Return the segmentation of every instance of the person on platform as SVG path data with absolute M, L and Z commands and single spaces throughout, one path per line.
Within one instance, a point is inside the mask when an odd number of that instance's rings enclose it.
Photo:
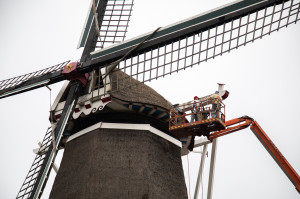
M 211 95 L 212 105 L 212 110 L 211 114 L 212 118 L 220 117 L 219 116 L 220 103 L 222 102 L 222 99 L 220 95 L 219 96 L 219 91 L 216 91 L 215 93 Z
M 192 102 L 190 106 L 191 106 L 191 112 L 192 110 L 191 118 L 191 122 L 198 121 L 200 118 L 201 117 L 199 112 L 200 108 L 200 101 L 198 97 L 199 96 L 195 96 L 193 101 Z

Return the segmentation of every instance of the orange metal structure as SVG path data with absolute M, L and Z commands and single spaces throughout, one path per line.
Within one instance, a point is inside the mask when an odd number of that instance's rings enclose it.
M 298 174 L 285 158 L 269 137 L 255 120 L 247 116 L 245 116 L 227 121 L 225 123 L 225 106 L 219 99 L 218 104 L 218 108 L 213 109 L 211 105 L 213 104 L 211 97 L 207 97 L 195 102 L 186 103 L 176 107 L 170 111 L 169 125 L 169 129 L 175 137 L 180 138 L 191 136 L 207 136 L 210 141 L 214 139 L 246 128 L 250 126 L 250 128 L 252 131 L 282 170 L 294 185 L 300 195 L 300 178 Z
M 268 151 L 275 161 L 279 166 L 294 185 L 299 194 L 300 194 L 300 178 L 298 174 L 285 158 L 279 150 L 256 121 L 251 118 L 247 116 L 243 116 L 245 117 L 238 118 L 231 120 L 230 120 L 225 123 L 227 128 L 223 130 L 214 133 L 209 136 L 209 139 L 212 140 L 218 137 L 226 135 L 245 128 L 249 127 L 265 148 Z
M 177 138 L 181 138 L 189 136 L 200 136 L 202 135 L 207 136 L 213 131 L 218 131 L 226 128 L 225 121 L 225 104 L 222 103 L 222 101 L 217 99 L 217 109 L 212 108 L 213 99 L 209 97 L 204 98 L 199 100 L 195 102 L 195 101 L 176 106 L 174 109 L 171 109 L 169 115 L 170 115 L 169 122 L 169 129 Z

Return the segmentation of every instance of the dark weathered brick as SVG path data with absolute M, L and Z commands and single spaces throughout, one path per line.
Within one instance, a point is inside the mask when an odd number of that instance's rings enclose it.
M 187 194 L 186 189 L 181 161 L 180 148 L 172 143 L 148 131 L 135 130 L 97 129 L 93 131 L 67 143 L 61 165 L 53 186 L 50 198 L 54 199 L 67 198 L 89 199 L 96 198 L 111 198 L 115 199 L 120 198 L 128 199 L 137 198 L 158 199 L 163 198 L 182 199 L 187 198 Z

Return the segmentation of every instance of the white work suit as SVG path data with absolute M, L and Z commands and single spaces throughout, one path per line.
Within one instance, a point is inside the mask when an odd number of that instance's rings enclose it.
M 213 119 L 214 118 L 219 117 L 219 110 L 220 106 L 219 105 L 222 101 L 222 99 L 219 94 L 213 94 L 209 97 L 211 97 L 212 103 L 212 111 L 211 115 Z

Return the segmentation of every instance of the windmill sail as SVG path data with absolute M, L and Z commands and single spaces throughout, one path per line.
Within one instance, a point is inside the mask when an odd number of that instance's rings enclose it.
M 232 50 L 245 45 L 299 21 L 300 4 L 300 0 L 287 1 L 275 0 L 266 1 L 260 0 L 250 0 L 248 1 L 236 1 L 232 3 L 216 9 L 196 16 L 169 26 L 160 29 L 146 42 L 128 57 L 118 65 L 118 68 L 127 74 L 143 83 L 147 82 L 198 64 L 207 61 Z M 92 53 L 92 60 L 83 62 L 78 71 L 82 73 L 90 72 L 99 68 L 104 68 L 125 55 L 131 49 L 152 33 L 152 32 L 121 43 Z M 51 80 L 60 80 L 64 79 L 60 73 L 56 73 L 50 72 Z M 110 84 L 117 84 L 123 77 L 117 76 L 115 80 L 110 82 Z M 40 83 L 39 79 L 44 81 L 48 73 L 34 80 Z M 0 98 L 7 96 L 4 90 L 0 89 Z M 118 89 L 122 89 L 118 84 Z M 0 85 L 4 83 L 1 80 Z
M 85 61 L 91 52 L 95 50 L 111 44 L 123 41 L 126 35 L 131 15 L 134 0 L 94 0 L 97 8 L 99 29 L 100 30 L 99 35 L 96 31 L 94 20 L 93 9 L 91 4 L 78 46 L 77 48 L 84 47 L 84 51 L 82 56 L 81 61 Z M 0 81 L 0 99 L 6 97 L 17 94 L 61 81 L 66 79 L 61 73 L 63 66 L 68 64 L 71 61 L 67 61 L 45 69 L 8 79 Z
M 51 148 L 52 138 L 52 133 L 51 128 L 50 126 L 47 130 L 39 150 L 26 177 L 20 189 L 16 198 L 19 199 L 28 198 L 32 197 L 33 192 L 34 194 L 34 189 L 37 183 L 41 180 L 39 177 L 39 173 L 43 171 L 44 170 L 44 166 L 48 159 L 48 154 L 52 151 L 48 149 Z
M 94 0 L 91 4 L 83 30 L 79 41 L 78 48 L 84 47 L 83 55 L 81 61 L 85 61 L 89 54 L 96 49 L 100 49 L 112 44 L 120 42 L 124 40 L 126 35 L 132 11 L 133 4 L 134 0 Z M 93 6 L 95 6 L 96 13 L 94 13 Z
M 300 0 L 283 2 L 279 1 L 238 1 L 207 13 L 202 14 L 170 26 L 162 28 L 147 42 L 132 55 L 119 64 L 118 68 L 130 76 L 142 82 L 147 82 L 199 64 L 207 61 L 225 53 L 245 45 L 272 33 L 293 23 L 299 22 Z M 94 65 L 103 65 L 112 61 L 117 57 L 122 56 L 126 51 L 146 36 L 144 35 L 118 45 L 95 52 L 92 55 L 93 59 L 87 69 Z M 110 84 L 116 84 L 119 89 L 123 89 L 124 85 L 119 84 L 123 77 L 119 76 L 110 82 Z
M 63 134 L 67 126 L 79 97 L 80 91 L 82 87 L 80 83 L 76 82 L 72 82 L 70 86 L 70 90 L 67 97 L 60 120 L 57 123 L 54 131 L 52 132 L 49 128 L 47 131 L 43 143 L 40 148 L 40 150 L 48 150 L 43 153 L 39 153 L 42 158 L 36 158 L 18 194 L 17 198 L 40 198 L 43 192 L 45 186 L 53 164 L 56 157 L 57 151 L 59 148 Z M 54 144 L 49 144 L 52 142 Z
M 0 99 L 6 97 L 34 89 L 47 85 L 52 84 L 65 79 L 65 78 L 61 73 L 62 70 L 64 66 L 70 62 L 70 60 L 44 69 L 34 72 L 19 76 L 0 81 Z

